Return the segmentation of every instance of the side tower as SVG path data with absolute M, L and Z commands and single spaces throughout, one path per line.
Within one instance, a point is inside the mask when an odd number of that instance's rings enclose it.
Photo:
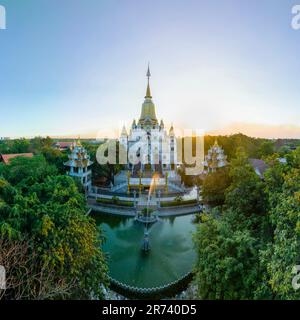
M 119 139 L 119 143 L 125 147 L 126 147 L 127 150 L 128 140 L 128 136 L 127 131 L 125 125 L 124 125 L 122 129 L 121 135 Z
M 227 164 L 227 157 L 224 153 L 224 151 L 218 144 L 217 140 L 216 140 L 213 146 L 208 150 L 208 154 L 205 156 L 204 167 L 205 167 L 207 172 L 214 172 L 218 169 L 226 166 Z
M 73 177 L 76 177 L 80 179 L 84 187 L 86 192 L 89 192 L 92 184 L 91 175 L 92 177 L 92 172 L 90 168 L 93 163 L 94 162 L 90 161 L 90 157 L 87 153 L 86 149 L 81 145 L 80 140 L 72 145 L 70 149 L 71 153 L 68 156 L 69 160 L 63 164 L 67 167 L 67 174 Z
M 169 132 L 169 141 L 170 164 L 170 168 L 171 170 L 175 170 L 176 169 L 177 159 L 177 143 L 175 134 L 173 124 L 172 125 Z

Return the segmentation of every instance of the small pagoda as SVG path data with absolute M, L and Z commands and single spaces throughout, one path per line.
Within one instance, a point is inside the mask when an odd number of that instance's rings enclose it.
M 93 163 L 90 158 L 86 150 L 82 145 L 79 140 L 73 143 L 70 148 L 71 153 L 68 156 L 69 160 L 63 164 L 68 168 L 67 174 L 73 177 L 79 178 L 84 187 L 86 192 L 90 191 L 92 184 L 92 172 L 90 168 Z
M 205 171 L 206 173 L 210 172 L 214 172 L 220 168 L 224 167 L 228 164 L 227 160 L 227 156 L 224 153 L 224 152 L 223 148 L 219 146 L 217 140 L 216 140 L 213 146 L 208 150 L 208 154 L 205 156 L 204 165 Z

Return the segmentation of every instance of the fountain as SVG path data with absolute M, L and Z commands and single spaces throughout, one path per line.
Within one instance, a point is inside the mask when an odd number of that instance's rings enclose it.
M 148 252 L 150 250 L 149 239 L 149 233 L 147 227 L 145 227 L 144 233 L 144 237 L 142 246 L 142 250 L 145 252 Z
M 156 222 L 157 220 L 157 215 L 152 213 L 153 211 L 150 212 L 151 198 L 152 194 L 156 193 L 155 192 L 156 186 L 156 180 L 159 176 L 155 173 L 152 178 L 151 181 L 149 190 L 146 205 L 146 209 L 145 206 L 141 212 L 145 211 L 143 215 L 138 215 L 137 219 L 136 220 L 145 224 L 144 232 L 144 236 L 142 244 L 142 250 L 147 253 L 150 249 L 149 232 L 149 226 Z M 157 210 L 157 205 L 155 201 L 155 206 Z
M 93 215 L 98 226 L 100 226 L 106 236 L 107 240 L 103 245 L 103 250 L 108 255 L 109 273 L 110 277 L 129 286 L 140 288 L 151 288 L 163 286 L 176 281 L 187 273 L 191 271 L 196 260 L 196 253 L 194 249 L 192 238 L 192 233 L 195 232 L 196 225 L 192 223 L 190 215 L 174 217 L 166 217 L 160 218 L 155 224 L 148 224 L 148 229 L 145 228 L 145 224 L 140 223 L 129 217 L 114 215 L 102 214 L 96 211 Z
M 158 181 L 158 174 L 151 176 L 151 181 L 147 181 L 149 185 L 149 189 L 146 193 L 138 192 L 134 192 L 135 211 L 135 218 L 113 215 L 95 213 L 96 225 L 100 225 L 108 240 L 103 244 L 103 251 L 109 254 L 109 265 L 110 277 L 120 284 L 144 290 L 167 286 L 171 283 L 174 283 L 191 271 L 196 258 L 196 253 L 193 247 L 192 234 L 195 230 L 196 226 L 192 223 L 190 215 L 185 215 L 166 217 L 163 215 L 158 219 L 158 210 L 165 210 L 160 208 L 160 181 Z M 194 196 L 194 192 L 187 195 L 187 199 Z M 142 189 L 139 184 L 139 189 Z

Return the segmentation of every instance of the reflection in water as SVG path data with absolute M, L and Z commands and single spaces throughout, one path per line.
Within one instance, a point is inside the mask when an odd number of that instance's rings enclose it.
M 151 287 L 164 285 L 177 279 L 192 270 L 196 255 L 193 248 L 192 237 L 192 233 L 196 228 L 191 222 L 191 216 L 174 217 L 161 219 L 150 227 L 149 233 L 151 246 L 151 250 L 145 254 L 141 249 L 144 233 L 144 226 L 130 218 L 115 216 L 104 215 L 97 213 L 95 215 L 96 223 L 101 226 L 107 239 L 103 247 L 104 251 L 108 253 L 109 257 L 109 265 L 110 275 L 114 278 L 122 282 L 133 286 L 142 287 Z

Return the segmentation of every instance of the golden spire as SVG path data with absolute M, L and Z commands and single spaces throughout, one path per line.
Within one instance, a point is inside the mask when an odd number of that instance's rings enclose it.
M 169 131 L 169 135 L 174 135 L 174 130 L 173 123 L 171 123 L 171 126 Z
M 78 136 L 78 139 L 76 144 L 78 147 L 82 147 L 81 140 L 80 141 L 80 136 Z
M 152 98 L 151 94 L 150 85 L 150 81 L 149 81 L 151 76 L 149 62 L 148 64 L 148 68 L 146 76 L 147 76 L 148 80 L 147 89 L 145 98 L 150 98 L 150 99 Z

